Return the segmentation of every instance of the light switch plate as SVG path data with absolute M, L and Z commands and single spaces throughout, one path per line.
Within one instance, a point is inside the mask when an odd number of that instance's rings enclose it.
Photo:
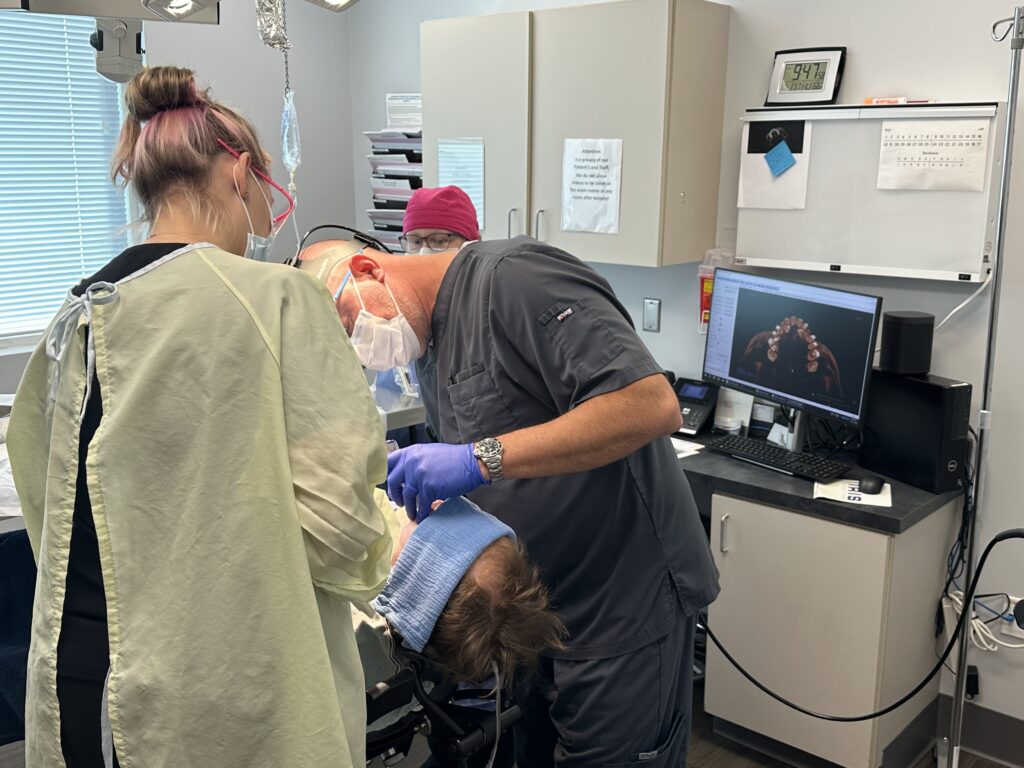
M 643 316 L 642 327 L 644 331 L 655 332 L 660 332 L 660 321 L 661 299 L 645 298 L 643 304 Z

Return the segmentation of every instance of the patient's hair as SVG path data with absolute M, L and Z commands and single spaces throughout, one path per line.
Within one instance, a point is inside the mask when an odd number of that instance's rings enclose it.
M 566 632 L 563 622 L 550 607 L 549 595 L 536 567 L 529 562 L 522 544 L 502 537 L 484 550 L 456 587 L 438 621 L 423 654 L 446 669 L 451 677 L 461 681 L 482 682 L 493 676 L 492 662 L 496 663 L 503 683 L 513 681 L 519 673 L 531 671 L 543 652 L 560 648 Z

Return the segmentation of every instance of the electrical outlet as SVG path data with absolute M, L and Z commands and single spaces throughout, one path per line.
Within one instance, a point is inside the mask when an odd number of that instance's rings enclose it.
M 1001 634 L 1005 637 L 1017 640 L 1024 640 L 1024 629 L 1018 626 L 1015 621 L 1011 621 L 999 620 Z M 1009 611 L 1012 615 L 1013 609 L 1022 598 L 1010 596 L 1010 607 Z

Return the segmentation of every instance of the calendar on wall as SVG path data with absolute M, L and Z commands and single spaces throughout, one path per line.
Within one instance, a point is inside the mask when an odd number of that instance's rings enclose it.
M 990 121 L 967 119 L 937 119 L 933 120 L 892 120 L 882 122 L 881 144 L 878 169 L 877 188 L 885 190 L 942 190 L 983 192 L 986 181 Z

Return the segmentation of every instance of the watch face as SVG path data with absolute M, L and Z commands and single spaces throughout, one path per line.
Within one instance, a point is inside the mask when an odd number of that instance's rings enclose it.
M 479 457 L 489 456 L 496 456 L 501 453 L 502 447 L 499 441 L 493 438 L 488 438 L 478 441 L 475 445 L 475 452 Z

